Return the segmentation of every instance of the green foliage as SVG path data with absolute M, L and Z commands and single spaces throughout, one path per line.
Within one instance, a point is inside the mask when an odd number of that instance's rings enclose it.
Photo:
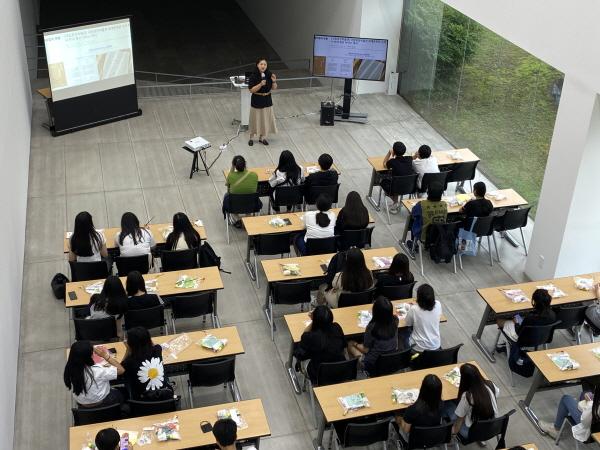
M 470 61 L 477 48 L 481 32 L 481 28 L 478 24 L 459 12 L 447 6 L 444 10 L 440 34 L 437 64 L 437 73 L 451 73 Z

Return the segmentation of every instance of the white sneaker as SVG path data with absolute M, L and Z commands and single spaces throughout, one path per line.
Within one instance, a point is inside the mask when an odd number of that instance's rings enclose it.
M 539 421 L 538 424 L 541 430 L 553 439 L 557 439 L 556 438 L 558 434 L 558 431 L 555 429 L 554 424 L 547 422 L 543 421 Z
M 397 202 L 396 202 L 389 208 L 389 212 L 392 214 L 396 214 L 398 213 L 400 208 L 400 204 Z

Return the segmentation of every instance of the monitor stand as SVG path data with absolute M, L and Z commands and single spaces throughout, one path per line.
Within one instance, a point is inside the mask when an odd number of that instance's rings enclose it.
M 336 107 L 335 117 L 335 121 L 349 122 L 358 123 L 362 123 L 364 124 L 368 122 L 367 115 L 366 113 L 351 113 L 350 109 L 352 98 L 352 79 L 346 78 L 344 85 L 343 104 L 341 112 Z

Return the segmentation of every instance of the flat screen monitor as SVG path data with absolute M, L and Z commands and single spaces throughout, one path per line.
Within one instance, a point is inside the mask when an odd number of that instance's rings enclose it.
M 378 39 L 325 35 L 315 35 L 313 46 L 313 76 L 376 81 L 385 81 L 388 39 Z

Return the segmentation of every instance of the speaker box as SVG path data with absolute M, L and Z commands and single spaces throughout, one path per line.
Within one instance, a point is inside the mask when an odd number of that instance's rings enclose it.
M 335 106 L 334 102 L 321 102 L 320 121 L 320 126 L 333 126 L 334 124 L 335 110 Z

